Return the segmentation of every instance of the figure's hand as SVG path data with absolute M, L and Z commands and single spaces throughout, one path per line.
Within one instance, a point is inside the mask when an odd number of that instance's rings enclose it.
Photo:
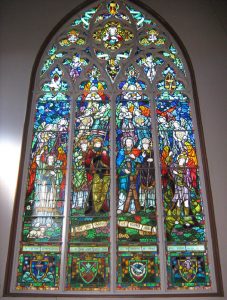
M 134 154 L 130 154 L 129 157 L 133 159 L 135 159 L 135 155 Z
M 147 160 L 148 162 L 152 162 L 153 160 L 153 158 L 148 158 Z
M 126 174 L 130 174 L 130 171 L 128 169 L 124 169 L 124 171 Z

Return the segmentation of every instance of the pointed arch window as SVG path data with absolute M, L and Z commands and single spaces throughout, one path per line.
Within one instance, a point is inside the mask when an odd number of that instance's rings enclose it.
M 214 294 L 217 290 L 214 258 L 218 255 L 212 247 L 210 221 L 202 160 L 195 108 L 196 93 L 193 89 L 192 73 L 179 44 L 157 17 L 130 1 L 113 1 L 107 2 L 94 2 L 74 14 L 55 33 L 43 52 L 36 71 L 31 102 L 31 112 L 20 195 L 20 204 L 14 257 L 11 261 L 12 271 L 10 292 L 20 295 L 27 293 L 61 295 L 101 294 L 106 295 L 137 295 L 202 294 Z

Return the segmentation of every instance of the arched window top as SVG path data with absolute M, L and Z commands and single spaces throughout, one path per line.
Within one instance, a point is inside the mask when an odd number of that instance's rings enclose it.
M 31 103 L 31 114 L 21 190 L 17 235 L 10 290 L 22 295 L 26 292 L 66 295 L 101 292 L 105 295 L 142 294 L 156 295 L 213 293 L 217 290 L 214 270 L 214 255 L 212 248 L 207 199 L 195 111 L 194 95 L 190 67 L 181 51 L 182 47 L 163 24 L 147 10 L 139 7 L 132 1 L 95 1 L 70 16 L 62 26 L 58 28 L 49 40 L 39 60 L 34 80 Z
M 146 51 L 151 48 L 153 53 L 162 54 L 165 58 L 173 63 L 177 69 L 186 75 L 185 70 L 185 66 L 187 69 L 187 64 L 183 63 L 184 58 L 176 42 L 168 31 L 163 25 L 147 12 L 138 7 L 134 4 L 130 3 L 123 3 L 119 4 L 111 2 L 109 7 L 107 3 L 100 4 L 96 3 L 90 4 L 91 8 L 86 8 L 73 16 L 56 32 L 54 37 L 47 47 L 47 52 L 43 56 L 47 58 L 43 66 L 40 66 L 42 76 L 56 60 L 64 57 L 67 53 L 73 49 L 77 49 L 77 51 L 81 51 L 102 63 L 106 62 L 105 66 L 108 74 L 112 82 L 114 82 L 120 69 L 119 66 L 129 58 L 131 54 L 139 54 L 135 51 Z M 114 60 L 115 66 L 115 73 L 111 74 L 109 59 Z M 112 40 L 108 40 L 108 35 L 112 35 Z

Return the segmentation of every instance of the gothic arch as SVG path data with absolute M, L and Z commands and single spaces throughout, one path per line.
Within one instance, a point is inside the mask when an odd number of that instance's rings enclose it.
M 41 224 L 42 226 L 38 229 L 30 221 L 25 224 L 30 230 L 24 234 L 21 239 L 16 241 L 16 248 L 13 241 L 16 233 L 16 227 L 18 223 L 22 225 L 22 221 L 16 221 L 21 218 L 23 211 L 21 203 L 24 201 L 23 195 L 25 195 L 24 184 L 26 181 L 25 166 L 31 166 L 35 154 L 37 159 L 37 150 L 31 150 L 31 158 L 29 163 L 30 144 L 32 139 L 33 121 L 31 121 L 35 114 L 35 101 L 40 101 L 41 104 L 56 101 L 59 103 L 63 100 L 66 104 L 70 97 L 72 102 L 66 108 L 65 104 L 59 104 L 64 106 L 64 109 L 69 110 L 71 106 L 71 114 L 74 114 L 76 110 L 88 109 L 80 104 L 72 105 L 77 97 L 77 103 L 82 101 L 94 101 L 88 92 L 95 91 L 102 85 L 100 92 L 95 92 L 96 95 L 92 95 L 98 98 L 95 100 L 102 101 L 103 105 L 97 104 L 96 110 L 99 111 L 101 110 L 108 115 L 108 110 L 105 103 L 109 103 L 114 113 L 119 108 L 117 105 L 125 108 L 121 111 L 126 110 L 131 113 L 137 109 L 138 116 L 147 116 L 153 126 L 152 135 L 147 135 L 147 129 L 142 128 L 142 129 L 135 129 L 135 126 L 130 129 L 126 126 L 122 132 L 122 122 L 118 139 L 118 132 L 113 127 L 116 125 L 115 117 L 111 119 L 112 129 L 109 129 L 112 140 L 101 136 L 101 143 L 105 143 L 105 151 L 107 152 L 109 142 L 113 150 L 113 145 L 118 147 L 118 152 L 122 151 L 126 144 L 125 140 L 134 138 L 133 145 L 136 149 L 133 151 L 134 161 L 136 157 L 138 164 L 143 165 L 143 159 L 139 160 L 139 155 L 145 152 L 142 147 L 142 139 L 152 140 L 152 146 L 148 149 L 154 151 L 154 157 L 150 157 L 155 162 L 154 173 L 155 173 L 156 183 L 153 187 L 155 191 L 156 200 L 148 200 L 161 202 L 162 193 L 166 195 L 172 191 L 172 196 L 169 197 L 172 199 L 172 212 L 167 202 L 170 201 L 164 196 L 162 203 L 159 203 L 158 208 L 155 206 L 154 216 L 158 210 L 159 216 L 164 208 L 165 229 L 163 225 L 161 229 L 162 219 L 159 217 L 154 225 L 149 219 L 145 225 L 150 229 L 151 235 L 156 236 L 154 240 L 148 238 L 149 234 L 146 234 L 146 230 L 136 229 L 135 226 L 144 226 L 140 221 L 137 221 L 145 216 L 143 214 L 140 215 L 141 206 L 144 211 L 151 215 L 151 211 L 147 210 L 145 203 L 147 200 L 141 201 L 139 194 L 145 193 L 147 197 L 148 191 L 142 187 L 143 167 L 138 168 L 140 173 L 139 175 L 136 173 L 133 175 L 140 176 L 140 191 L 137 191 L 138 196 L 136 196 L 136 190 L 133 185 L 137 184 L 133 179 L 128 178 L 129 190 L 124 191 L 128 196 L 131 193 L 130 200 L 126 208 L 127 197 L 126 195 L 123 201 L 125 206 L 121 209 L 119 203 L 120 192 L 119 192 L 121 183 L 119 181 L 122 174 L 118 174 L 118 181 L 110 184 L 105 172 L 110 173 L 113 179 L 120 165 L 109 171 L 106 170 L 106 161 L 102 161 L 102 169 L 105 169 L 104 174 L 100 180 L 107 179 L 108 185 L 113 185 L 110 187 L 110 199 L 117 199 L 118 192 L 118 204 L 114 205 L 109 202 L 112 217 L 110 222 L 111 236 L 107 234 L 103 236 L 111 241 L 112 246 L 102 241 L 104 247 L 98 251 L 106 251 L 111 253 L 110 257 L 115 255 L 117 247 L 122 247 L 120 251 L 118 248 L 118 255 L 120 257 L 126 256 L 127 263 L 130 265 L 130 259 L 133 263 L 137 262 L 146 269 L 146 274 L 141 277 L 133 273 L 133 267 L 136 267 L 132 265 L 131 282 L 125 282 L 120 272 L 129 272 L 130 270 L 123 266 L 122 259 L 115 263 L 112 257 L 110 259 L 114 267 L 121 266 L 118 271 L 118 277 L 121 279 L 115 284 L 118 285 L 120 291 L 138 289 L 138 297 L 142 292 L 146 293 L 149 289 L 149 296 L 157 296 L 158 292 L 153 290 L 160 290 L 160 280 L 164 284 L 168 277 L 168 288 L 174 290 L 178 296 L 181 292 L 176 291 L 176 288 L 194 287 L 192 294 L 195 295 L 201 293 L 200 288 L 205 286 L 210 291 L 207 294 L 212 295 L 222 290 L 221 280 L 219 280 L 220 272 L 213 272 L 211 275 L 214 280 L 216 278 L 216 284 L 210 286 L 210 275 L 208 273 L 207 249 L 208 249 L 209 257 L 212 265 L 214 264 L 216 270 L 221 266 L 219 265 L 218 249 L 217 249 L 216 230 L 194 71 L 189 56 L 183 44 L 175 32 L 159 15 L 142 3 L 137 1 L 127 1 L 128 5 L 134 8 L 134 12 L 121 4 L 121 7 L 119 8 L 120 14 L 123 13 L 122 17 L 116 15 L 119 12 L 111 13 L 109 9 L 110 19 L 103 19 L 95 24 L 95 29 L 92 27 L 91 32 L 79 24 L 86 24 L 78 18 L 85 10 L 85 8 L 96 7 L 97 1 L 88 1 L 71 12 L 55 27 L 43 44 L 37 56 L 31 76 L 30 92 L 29 91 L 28 108 L 27 108 L 24 136 L 23 136 L 23 153 L 21 158 L 20 174 L 24 176 L 19 176 L 15 208 L 13 217 L 11 240 L 10 240 L 10 249 L 19 248 L 19 242 L 21 246 L 21 256 L 32 251 L 23 250 L 24 245 L 26 250 L 31 245 L 41 245 L 42 234 L 45 240 L 45 237 L 41 228 L 46 232 L 45 226 L 51 227 L 51 225 Z M 195 145 L 193 132 L 189 140 L 187 140 L 188 135 L 194 130 L 196 131 L 197 152 L 200 161 L 199 163 L 205 182 L 202 182 L 204 188 L 207 189 L 203 199 L 208 202 L 209 211 L 206 203 L 198 201 L 195 205 L 196 199 L 190 194 L 188 186 L 182 193 L 189 193 L 191 198 L 194 202 L 193 206 L 194 212 L 189 212 L 187 209 L 192 209 L 190 206 L 184 204 L 189 201 L 187 197 L 179 200 L 181 191 L 175 182 L 180 179 L 175 177 L 170 180 L 168 177 L 168 187 L 165 188 L 163 181 L 165 176 L 173 176 L 173 174 L 177 175 L 176 171 L 170 174 L 162 172 L 165 168 L 177 169 L 175 165 L 178 163 L 179 170 L 183 166 L 185 171 L 190 170 L 192 171 L 190 176 L 192 181 L 197 175 L 197 165 L 192 167 L 185 167 L 186 162 L 193 157 L 186 157 Z M 71 148 L 67 162 L 68 171 L 66 172 L 66 167 L 60 169 L 68 174 L 55 175 L 63 178 L 66 176 L 67 185 L 71 185 L 70 183 L 73 171 L 69 171 L 70 168 L 72 170 L 73 154 L 77 153 L 79 148 L 70 142 L 67 146 L 62 147 L 62 144 L 65 144 L 65 135 L 61 133 L 61 139 L 56 149 L 52 149 L 51 156 L 56 157 L 50 162 L 51 158 L 47 159 L 46 165 L 40 168 L 58 170 L 56 166 L 53 167 L 54 163 L 63 165 L 63 155 L 61 159 L 56 158 L 66 153 L 66 147 Z M 59 250 L 57 251 L 60 253 L 61 242 L 64 250 L 68 242 L 71 241 L 73 245 L 72 248 L 71 261 L 74 259 L 74 264 L 79 266 L 79 253 L 73 254 L 73 251 L 78 251 L 77 241 L 73 240 L 72 237 L 68 239 L 66 236 L 66 232 L 72 230 L 72 225 L 69 230 L 69 212 L 78 208 L 69 195 L 70 187 L 68 187 L 68 195 L 65 197 L 64 203 L 61 201 L 63 196 L 57 199 L 57 202 L 63 206 L 66 204 L 68 212 L 64 215 L 63 227 L 65 234 L 62 233 L 61 241 L 59 240 Z M 187 229 L 187 233 L 190 232 L 189 228 L 194 229 L 197 225 L 198 229 L 205 231 L 203 226 L 201 228 L 197 216 L 202 211 L 201 218 L 204 219 L 204 214 L 206 215 L 206 223 L 209 218 L 209 225 L 206 226 L 206 237 L 192 241 L 189 238 L 188 240 L 173 239 L 172 232 L 174 226 L 182 223 L 182 227 Z M 176 271 L 177 276 L 181 276 L 181 280 L 178 286 L 176 281 L 173 283 L 170 278 L 175 274 L 171 273 L 174 264 L 178 264 L 181 268 L 186 261 L 190 260 L 191 268 L 193 274 L 193 260 L 194 262 L 194 269 L 198 269 L 198 260 L 202 261 L 203 268 L 202 272 L 205 274 L 204 282 L 201 284 L 196 281 L 193 282 L 199 272 L 194 270 L 194 279 L 188 277 L 187 272 L 183 275 Z M 157 121 L 158 115 L 165 118 L 168 128 L 171 128 L 170 122 L 173 121 L 177 122 L 177 106 L 180 110 L 186 111 L 186 120 L 189 124 L 187 129 L 183 127 L 176 127 L 172 130 L 171 136 L 161 134 L 166 130 L 160 129 L 161 121 Z M 120 241 L 119 234 L 125 235 L 125 229 L 118 232 L 118 240 L 116 241 L 116 232 L 114 228 L 117 222 L 131 222 L 137 224 L 127 228 L 139 231 L 135 235 L 135 239 L 131 239 L 129 243 L 123 238 Z M 17 264 L 15 257 L 13 267 L 12 253 L 9 252 L 8 265 L 9 266 L 5 282 L 5 293 L 13 295 L 12 288 L 10 288 L 11 270 L 14 270 L 15 275 L 15 264 Z M 101 256 L 88 254 L 88 258 L 83 256 L 81 259 L 82 263 L 87 260 L 97 263 L 97 260 L 103 264 L 103 268 L 109 268 L 108 255 Z M 117 30 L 119 28 L 119 39 L 105 41 L 103 39 L 105 33 L 101 32 L 107 23 L 106 32 L 110 29 L 111 26 Z M 81 34 L 78 37 L 77 32 L 72 32 L 64 36 L 63 29 L 70 25 L 71 19 L 79 20 L 78 27 Z M 177 132 L 187 132 L 186 143 L 180 145 L 175 140 L 176 149 L 174 150 L 173 140 L 174 141 L 173 135 Z M 72 272 L 72 266 L 66 270 L 66 252 L 56 258 L 61 260 L 61 270 L 59 274 L 66 276 L 66 272 Z M 86 130 L 91 130 L 91 128 L 80 124 L 76 128 L 76 133 L 70 136 L 76 139 L 79 136 L 81 140 L 86 134 L 84 134 Z M 160 162 L 166 154 L 170 160 L 173 160 L 172 165 L 165 164 L 161 171 L 158 166 Z M 72 67 L 73 62 L 69 55 L 77 52 L 75 59 L 84 59 L 80 62 L 79 68 Z M 87 139 L 90 148 L 95 145 L 94 139 L 100 139 L 100 133 L 96 132 L 93 137 Z M 106 213 L 110 210 L 102 206 L 96 208 L 93 195 L 93 211 L 98 214 L 102 210 Z M 200 193 L 199 182 L 191 182 L 194 194 Z M 77 219 L 78 215 L 75 215 L 74 229 L 88 224 L 85 222 L 80 223 Z M 98 222 L 104 222 L 106 227 L 108 222 L 108 216 L 95 222 L 93 219 L 93 226 L 98 226 Z M 160 266 L 158 260 L 161 260 L 161 266 L 167 264 L 167 271 L 165 271 L 163 276 L 159 271 Z M 21 282 L 19 284 L 21 290 L 16 292 L 20 296 L 23 295 L 23 289 L 29 286 Z M 191 121 L 191 113 L 189 112 L 189 101 L 193 99 L 192 111 L 194 112 L 194 119 Z M 147 273 L 154 266 L 154 271 L 158 278 L 154 279 L 151 275 L 148 277 Z M 73 131 L 73 118 L 70 119 L 65 118 L 63 123 L 70 122 L 70 131 Z M 149 242 L 147 244 L 138 237 L 140 230 Z M 133 246 L 140 246 L 141 244 L 144 248 L 139 249 L 135 256 L 133 253 Z M 55 250 L 45 250 L 47 252 L 39 259 L 44 262 L 49 256 L 45 254 Z M 140 98 L 133 98 L 131 94 L 132 90 L 140 93 Z M 173 148 L 169 149 L 170 152 L 176 151 L 174 158 L 174 154 L 169 155 L 165 153 L 165 147 Z M 150 19 L 155 19 L 159 25 L 156 28 L 152 22 L 146 23 L 146 17 L 148 22 Z M 182 243 L 186 244 L 183 251 L 180 248 L 174 247 L 176 242 L 182 246 Z M 94 20 L 97 17 L 97 11 L 91 14 L 94 18 L 89 18 L 89 21 L 92 20 L 94 26 Z M 138 14 L 140 11 L 145 16 L 145 24 L 143 19 L 135 19 L 139 17 Z M 83 46 L 86 42 L 86 39 L 91 43 L 90 50 Z M 111 160 L 110 166 L 116 165 L 114 160 L 116 157 L 109 155 Z M 71 283 L 70 288 L 72 291 L 80 290 L 75 283 L 74 287 Z M 54 78 L 60 82 L 60 87 L 53 86 Z M 99 128 L 100 124 L 96 125 L 96 130 L 106 132 L 106 128 Z M 82 286 L 84 281 L 85 285 L 89 283 L 87 279 L 83 277 L 80 286 Z M 54 197 L 56 193 L 52 191 L 49 195 L 48 201 Z M 103 284 L 100 290 L 106 291 L 108 283 Z M 132 79 L 134 86 L 132 89 L 129 87 L 130 78 Z M 127 101 L 135 101 L 132 109 L 132 106 L 129 107 Z M 91 246 L 96 246 L 97 240 L 91 240 Z M 56 153 L 56 149 L 62 148 L 63 153 Z M 19 272 L 22 272 L 25 263 L 23 261 Z M 58 47 L 60 46 L 60 51 L 52 46 L 57 43 Z M 116 96 L 120 96 L 118 104 L 115 103 Z M 34 132 L 43 124 L 38 122 L 37 128 L 34 129 Z M 115 271 L 110 272 L 113 278 L 116 277 Z M 39 99 L 38 100 L 34 96 L 38 90 Z M 121 219 L 121 215 L 127 214 L 126 219 Z M 142 22 L 142 28 L 139 24 L 136 28 L 136 22 Z M 146 256 L 142 252 L 142 249 L 150 254 Z M 147 111 L 152 110 L 151 116 L 146 114 Z M 176 209 L 181 209 L 182 218 Z M 56 221 L 54 230 L 58 229 L 58 224 Z M 158 243 L 157 231 L 158 232 L 161 243 Z M 37 253 L 31 255 L 38 260 Z M 92 219 L 89 213 L 84 217 Z M 133 136 L 130 133 L 137 130 L 136 134 Z M 107 7 L 98 8 L 100 12 Z M 132 222 L 131 217 L 133 214 L 135 222 Z M 94 184 L 94 175 L 90 184 Z M 67 285 L 72 278 L 69 275 Z M 166 119 L 166 112 L 171 121 Z M 82 290 L 89 291 L 89 288 L 82 288 Z M 165 295 L 164 289 L 159 294 Z M 59 61 L 60 68 L 54 60 Z M 76 115 L 76 117 L 84 117 L 84 115 Z M 80 242 L 84 248 L 86 243 Z M 77 50 L 79 46 L 82 45 L 82 49 Z M 94 47 L 99 48 L 94 53 Z M 128 130 L 130 132 L 128 135 L 124 133 Z M 96 192 L 90 188 L 90 193 Z M 47 133 L 48 129 L 44 129 L 43 132 Z M 146 90 L 147 95 L 143 94 L 143 91 Z M 125 59 L 126 62 L 121 62 L 121 59 Z M 62 110 L 62 107 L 53 109 Z M 137 44 L 133 44 L 132 41 L 135 40 Z M 25 215 L 25 220 L 27 216 L 29 219 L 30 215 Z M 137 60 L 130 61 L 133 57 Z M 35 200 L 30 198 L 25 201 Z M 119 67 L 121 69 L 116 76 Z M 94 63 L 99 70 L 95 69 Z M 167 251 L 167 257 L 165 256 L 165 251 Z M 138 44 L 141 49 L 138 51 Z M 68 50 L 74 47 L 75 50 Z M 171 184 L 174 186 L 171 191 Z M 124 45 L 124 40 L 128 40 Z M 142 110 L 146 112 L 143 114 L 141 112 Z M 196 119 L 199 126 L 197 128 Z M 179 164 L 179 159 L 183 165 Z M 89 192 L 83 190 L 85 194 Z M 147 276 L 147 281 L 143 279 Z M 196 250 L 193 251 L 192 245 Z M 89 52 L 92 54 L 89 58 Z M 119 54 L 119 60 L 116 55 Z M 64 67 L 68 65 L 69 69 Z M 40 80 L 40 71 L 42 76 Z M 172 106 L 169 105 L 172 100 Z M 115 189 L 118 184 L 118 190 Z M 196 212 L 196 206 L 199 212 Z M 119 227 L 128 227 L 123 225 Z M 167 239 L 164 239 L 166 233 Z M 207 239 L 208 239 L 208 248 L 207 248 Z M 145 133 L 141 133 L 143 129 Z M 90 89 L 91 86 L 95 89 Z M 68 95 L 66 90 L 69 90 Z M 38 116 L 35 121 L 38 121 Z M 159 139 L 156 137 L 159 134 Z M 73 150 L 76 147 L 77 151 Z M 29 181 L 32 175 L 28 178 Z M 47 205 L 52 205 L 52 202 Z M 149 260 L 152 255 L 152 260 Z M 96 281 L 93 278 L 91 281 Z M 61 284 L 63 286 L 64 284 L 62 281 Z M 129 286 L 134 286 L 130 289 Z M 142 134 L 140 138 L 139 133 Z M 25 145 L 27 144 L 27 151 Z M 95 162 L 91 160 L 90 163 Z M 97 270 L 95 275 L 99 272 Z M 188 288 L 188 295 L 190 292 Z M 115 295 L 122 295 L 119 293 Z M 104 50 L 107 49 L 105 54 Z M 56 56 L 60 53 L 59 57 Z M 50 242 L 57 241 L 51 240 Z M 86 167 L 89 168 L 89 164 Z M 15 279 L 12 280 L 15 283 Z

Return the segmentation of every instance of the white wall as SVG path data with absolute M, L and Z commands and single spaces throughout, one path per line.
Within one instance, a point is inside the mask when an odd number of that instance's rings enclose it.
M 214 200 L 216 221 L 225 293 L 227 298 L 227 224 L 226 167 L 227 134 L 226 136 L 227 88 L 226 76 L 227 62 L 226 56 L 227 52 L 226 34 L 227 30 L 227 0 L 144 0 L 142 1 L 149 5 L 169 23 L 181 38 L 188 51 L 192 61 L 196 77 L 209 166 L 212 191 Z M 0 229 L 0 297 L 2 294 L 11 220 L 19 162 L 23 129 L 31 71 L 38 51 L 45 38 L 52 29 L 62 18 L 82 1 L 76 0 L 10 0 L 0 0 L 0 52 L 1 56 L 0 65 L 0 159 L 1 165 L 0 169 L 1 183 Z

